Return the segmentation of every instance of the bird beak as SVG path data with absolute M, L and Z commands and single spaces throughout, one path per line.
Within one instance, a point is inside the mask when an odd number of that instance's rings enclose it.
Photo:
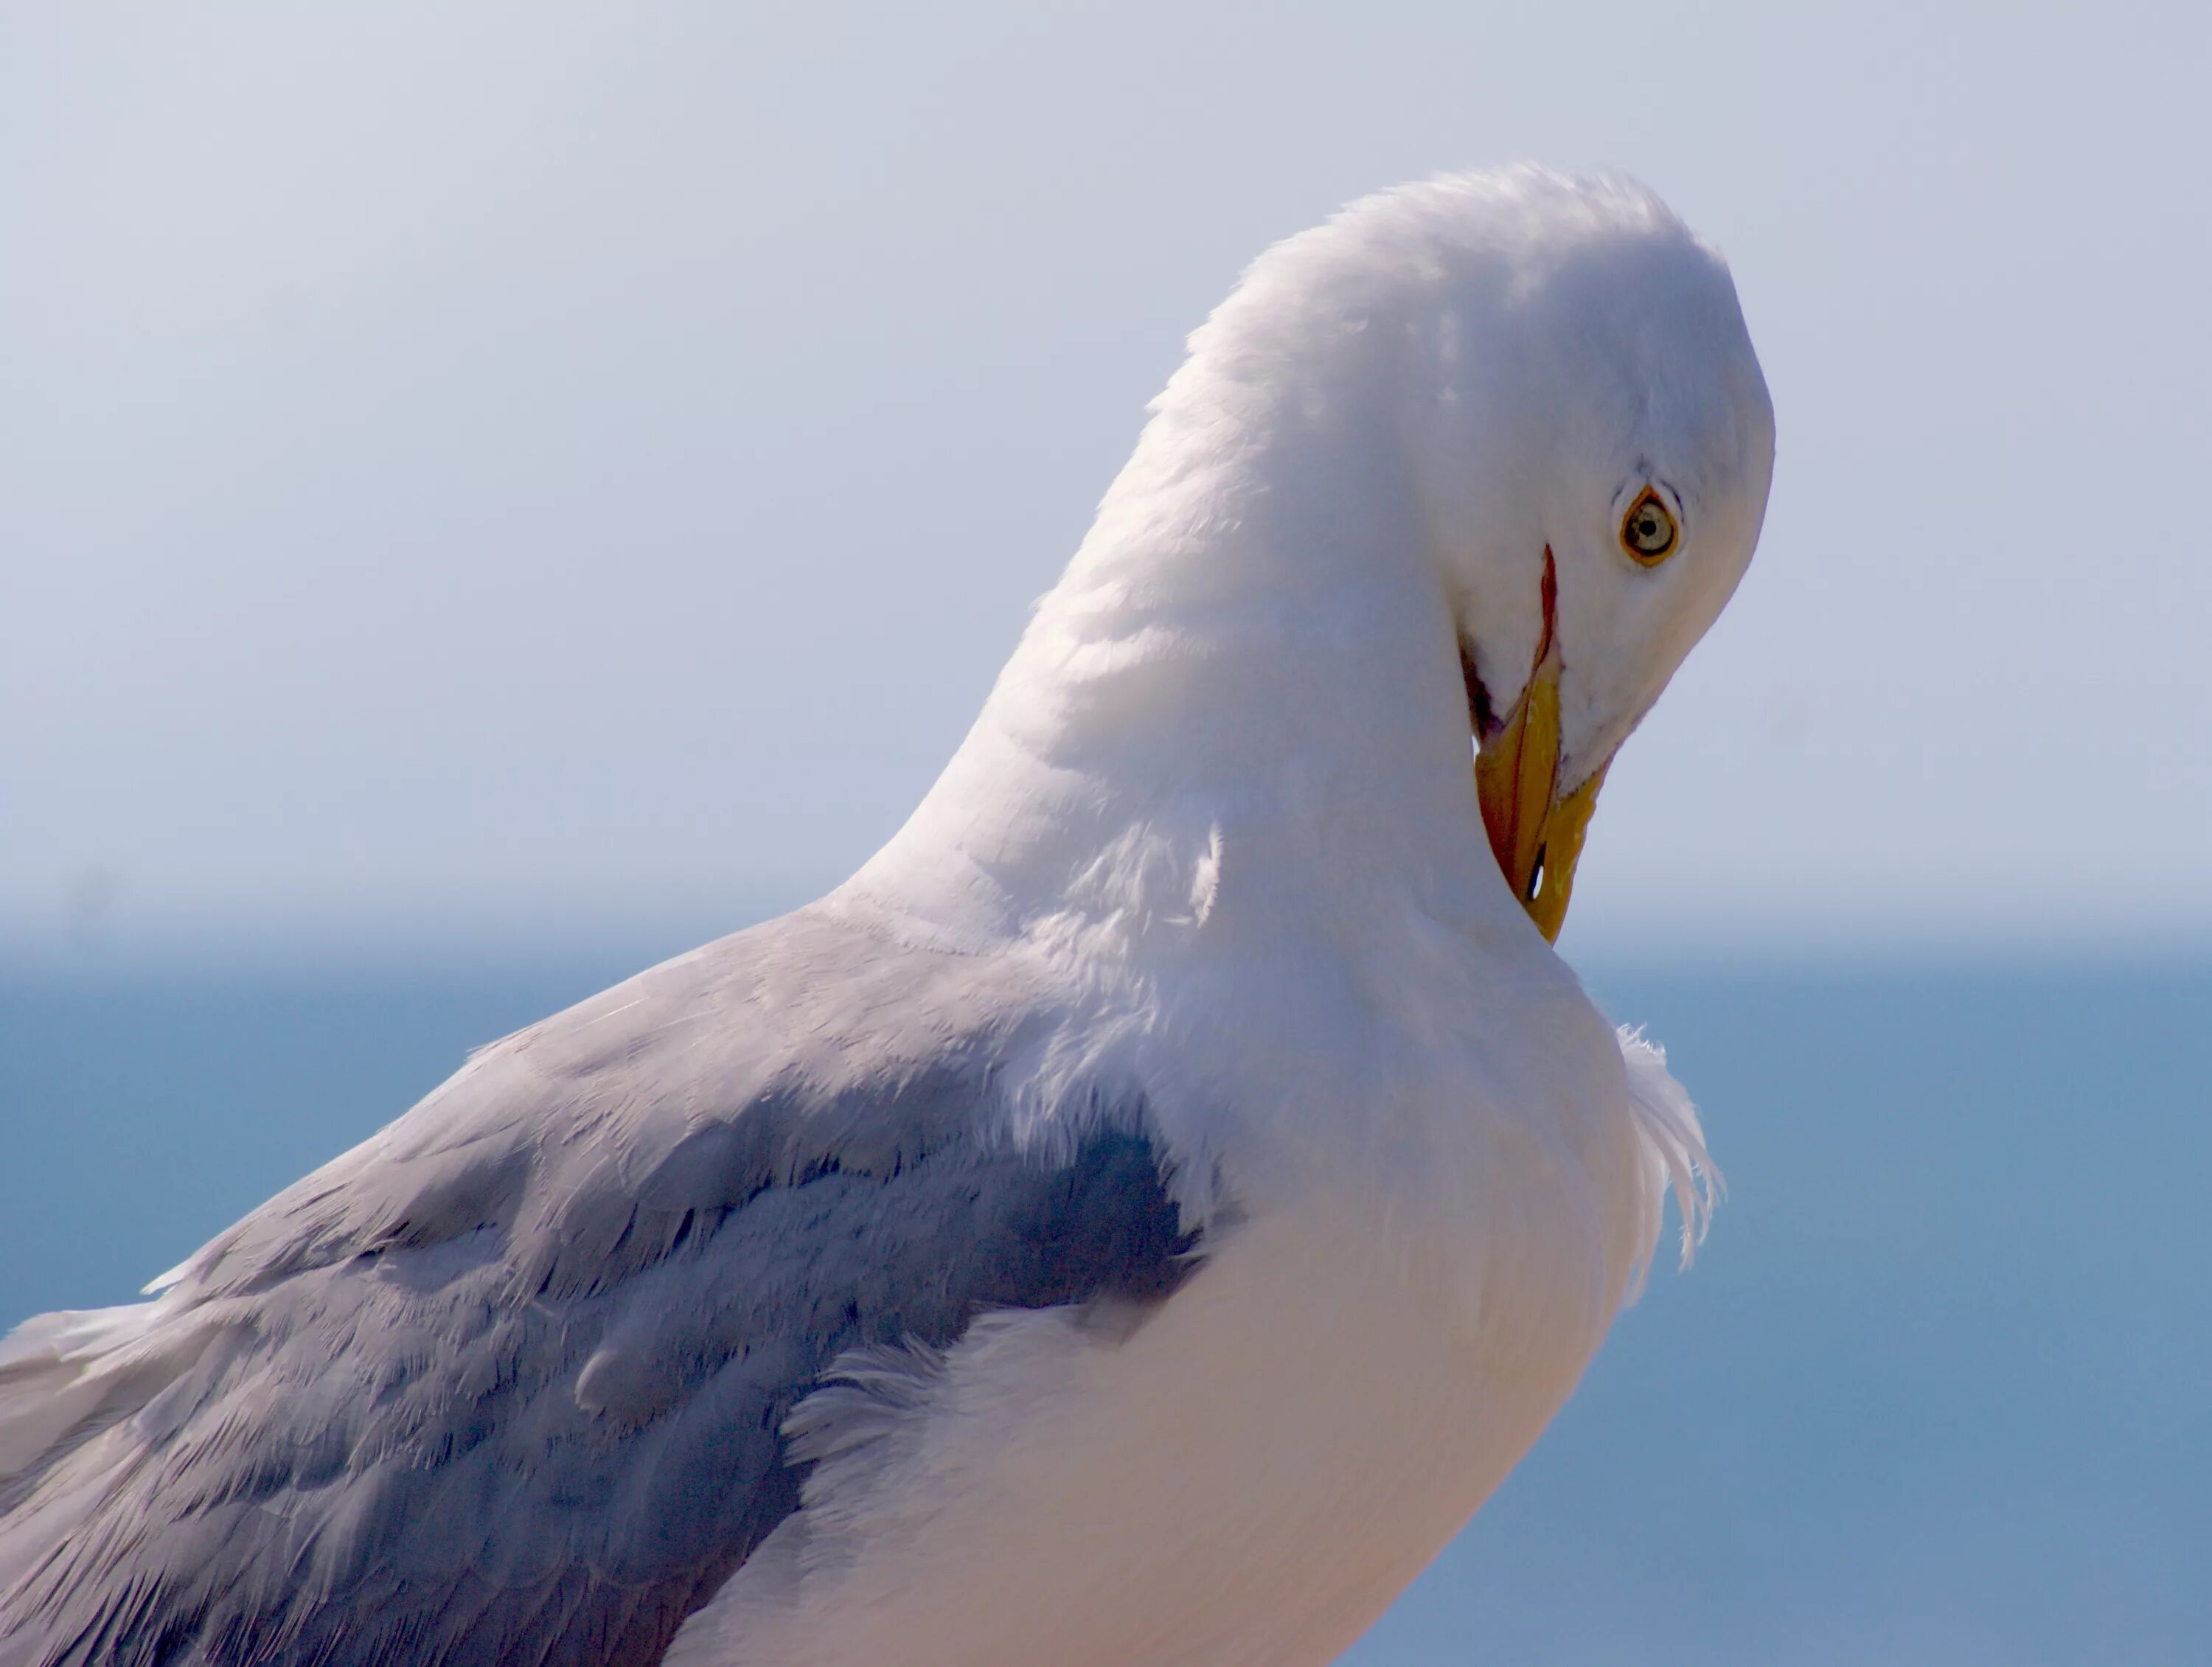
M 1560 658 L 1556 630 L 1556 573 L 1548 547 L 1542 589 L 1543 627 L 1533 672 L 1512 709 L 1499 720 L 1485 721 L 1486 702 L 1474 702 L 1479 751 L 1475 764 L 1478 798 L 1487 837 L 1504 877 L 1547 941 L 1556 941 L 1567 912 L 1577 865 L 1607 764 L 1563 795 L 1559 792 Z M 1469 669 L 1470 688 L 1480 688 Z

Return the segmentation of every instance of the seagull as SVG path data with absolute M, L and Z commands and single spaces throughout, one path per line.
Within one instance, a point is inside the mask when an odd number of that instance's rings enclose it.
M 1041 603 L 972 729 L 908 824 L 848 881 L 810 906 L 689 952 L 483 1049 L 408 1113 L 243 1218 L 128 1306 L 32 1318 L 0 1345 L 0 1667 L 1302 1667 L 1334 1660 L 1471 1518 L 1559 1410 L 1656 1251 L 1670 1192 L 1688 1245 L 1711 1196 L 1698 1116 L 1655 1046 L 1610 1025 L 1553 948 L 1607 766 L 1737 586 L 1754 549 L 1773 465 L 1772 411 L 1724 260 L 1639 185 L 1519 167 L 1443 177 L 1370 196 L 1265 252 L 1196 333 L 1060 582 Z

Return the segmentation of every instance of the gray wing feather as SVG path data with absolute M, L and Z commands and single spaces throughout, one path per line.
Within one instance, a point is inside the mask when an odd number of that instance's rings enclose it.
M 248 1667 L 653 1663 L 679 1625 L 797 1505 L 807 1457 L 791 1451 L 784 1422 L 842 1353 L 860 1348 L 951 1344 L 981 1311 L 1167 1294 L 1194 1253 L 1134 1098 L 1103 1092 L 1078 1147 L 1050 1162 L 1022 1157 L 992 1135 L 999 1061 L 1052 1015 L 999 963 L 894 946 L 805 911 L 671 963 L 483 1052 L 408 1116 L 258 1209 L 188 1262 L 160 1313 L 165 1338 L 0 1487 L 0 1667 Z

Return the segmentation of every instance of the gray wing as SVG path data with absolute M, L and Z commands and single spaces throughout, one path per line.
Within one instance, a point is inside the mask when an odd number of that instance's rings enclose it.
M 678 1627 L 798 1504 L 804 1465 L 786 1448 L 785 1418 L 848 1348 L 955 1341 L 979 1311 L 1167 1295 L 1194 1254 L 1134 1098 L 1103 1090 L 1084 1139 L 1053 1161 L 1022 1158 L 990 1135 L 1000 1060 L 1054 1019 L 995 962 L 908 950 L 805 912 L 668 964 L 485 1051 L 405 1117 L 246 1219 L 188 1263 L 152 1335 L 98 1388 L 10 1478 L 0 1463 L 0 1667 L 629 1664 L 657 1662 Z M 12 1412 L 0 1363 L 0 1437 Z

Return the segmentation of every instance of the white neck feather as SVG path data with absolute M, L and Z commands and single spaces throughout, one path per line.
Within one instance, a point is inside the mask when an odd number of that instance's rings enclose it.
M 1397 420 L 1371 350 L 1302 357 L 1303 380 L 1249 361 L 1250 343 L 1218 317 L 1168 389 L 1063 581 L 1044 600 L 963 746 L 910 822 L 848 887 L 960 939 L 1021 934 L 1043 916 L 1115 916 L 1122 930 L 1194 924 L 1243 898 L 1297 933 L 1374 932 L 1377 894 L 1401 897 L 1422 914 L 1519 938 L 1528 934 L 1486 846 L 1473 788 L 1468 724 L 1455 623 L 1415 503 Z

